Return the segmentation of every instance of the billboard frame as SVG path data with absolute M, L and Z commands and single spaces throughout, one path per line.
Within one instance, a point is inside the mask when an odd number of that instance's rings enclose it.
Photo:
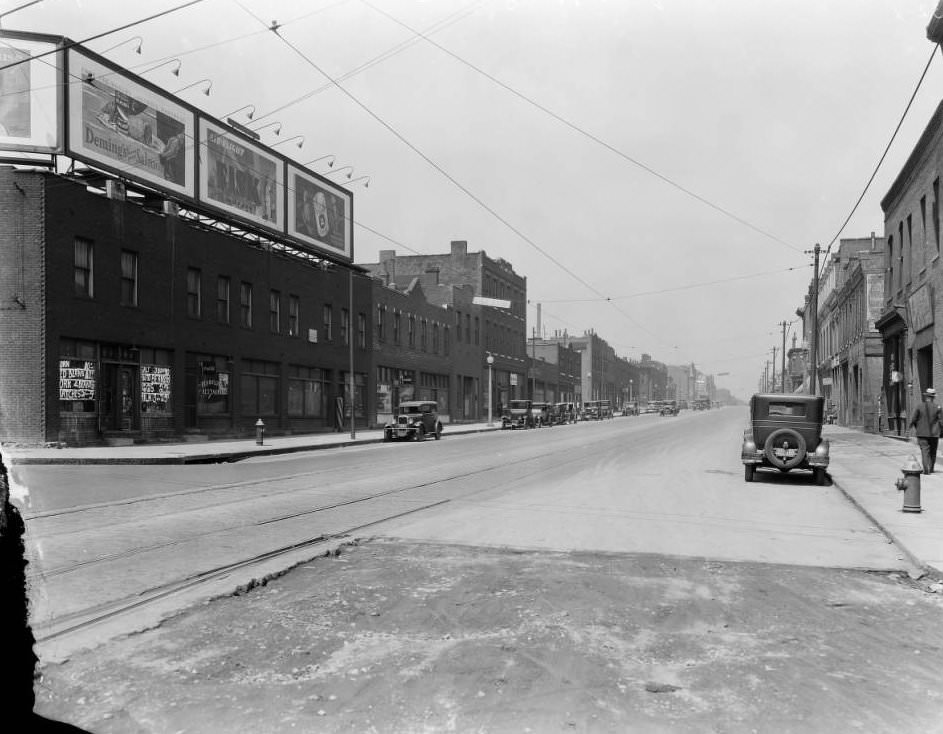
M 307 249 L 313 249 L 316 253 L 353 263 L 353 193 L 337 184 L 295 163 L 288 160 L 286 182 L 286 235 Z M 340 247 L 331 243 L 323 236 L 309 235 L 300 227 L 317 225 L 305 225 L 298 222 L 298 214 L 299 206 L 304 207 L 303 199 L 306 189 L 321 189 L 313 194 L 330 194 L 334 199 L 327 202 L 323 201 L 321 206 L 314 205 L 315 210 L 321 210 L 318 216 L 323 215 L 327 217 L 325 224 L 326 236 L 330 234 L 331 222 L 330 211 L 335 211 L 336 201 L 341 199 L 345 210 L 342 216 L 345 225 L 342 237 L 343 241 Z M 303 186 L 298 185 L 297 178 L 302 179 Z
M 287 196 L 285 183 L 286 173 L 286 159 L 268 147 L 250 138 L 232 127 L 205 114 L 197 114 L 197 124 L 198 146 L 200 153 L 197 157 L 197 204 L 212 211 L 219 212 L 236 219 L 264 232 L 274 233 L 285 237 L 285 203 Z M 270 223 L 264 216 L 256 216 L 238 207 L 216 199 L 209 198 L 210 168 L 210 157 L 209 136 L 211 132 L 221 137 L 234 141 L 252 153 L 269 159 L 275 163 L 275 202 L 273 208 L 275 215 L 275 221 Z M 260 197 L 264 200 L 264 194 L 260 193 Z
M 32 56 L 43 54 L 41 58 L 32 59 L 26 63 L 30 70 L 30 136 L 0 135 L 0 150 L 19 151 L 53 155 L 62 153 L 65 147 L 64 114 L 65 62 L 64 58 L 67 39 L 61 36 L 23 32 L 0 29 L 0 53 L 15 42 L 35 47 L 27 52 Z M 33 134 L 33 106 L 37 109 L 53 109 L 52 122 Z M 32 81 L 37 72 L 44 85 L 33 88 Z M 3 95 L 3 86 L 0 82 L 0 95 Z M 0 61 L 0 66 L 5 66 L 7 62 Z M 54 141 L 48 142 L 50 134 Z M 1 78 L 5 71 L 0 71 Z M 0 112 L 0 123 L 3 116 Z
M 196 128 L 198 110 L 159 87 L 81 46 L 74 45 L 67 48 L 65 54 L 66 89 L 65 96 L 65 155 L 117 175 L 192 201 L 196 201 Z M 89 82 L 94 88 L 111 90 L 115 99 L 101 107 L 96 116 L 103 135 L 108 135 L 109 127 L 115 140 L 102 139 L 102 146 L 126 146 L 129 155 L 144 155 L 151 166 L 163 168 L 163 175 L 149 172 L 144 166 L 122 165 L 120 160 L 97 152 L 85 145 L 85 137 L 94 133 L 85 106 Z M 172 144 L 183 145 L 182 184 L 167 178 L 168 164 L 162 160 L 160 148 L 168 149 Z M 92 68 L 104 69 L 105 81 L 97 88 L 94 83 L 97 79 L 93 72 L 90 82 L 79 77 L 78 64 L 73 67 L 73 60 L 83 60 Z M 146 105 L 140 114 L 153 111 L 153 129 L 143 120 L 137 121 L 138 114 L 125 114 L 125 106 L 119 103 L 119 95 L 131 104 L 138 102 Z M 159 138 L 161 115 L 167 121 L 179 123 L 173 136 L 168 135 L 164 141 Z M 109 122 L 102 119 L 109 105 Z M 129 127 L 127 132 L 118 132 L 122 124 Z M 137 131 L 132 131 L 130 121 L 136 121 Z M 144 140 L 145 135 L 156 142 L 151 143 Z M 160 110 L 152 103 L 159 99 Z M 109 83 L 113 77 L 118 84 Z

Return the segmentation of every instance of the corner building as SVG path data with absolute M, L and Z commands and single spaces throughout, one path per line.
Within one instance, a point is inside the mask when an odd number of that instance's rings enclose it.
M 271 241 L 226 231 L 183 217 L 159 198 L 104 194 L 122 190 L 100 177 L 87 181 L 39 170 L 0 167 L 0 259 L 0 298 L 3 302 L 0 331 L 5 347 L 0 353 L 0 441 L 26 444 L 59 443 L 78 445 L 253 435 L 260 418 L 268 435 L 348 429 L 351 405 L 357 425 L 366 427 L 375 411 L 375 372 L 372 362 L 372 284 L 362 273 L 295 255 Z M 353 343 L 354 391 L 349 395 L 350 339 Z

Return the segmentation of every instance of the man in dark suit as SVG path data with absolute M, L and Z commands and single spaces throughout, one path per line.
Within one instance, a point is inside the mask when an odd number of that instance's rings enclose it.
M 936 390 L 932 388 L 926 388 L 923 401 L 914 411 L 909 424 L 913 427 L 921 450 L 924 473 L 929 474 L 933 473 L 934 469 L 941 427 L 941 407 L 935 403 Z

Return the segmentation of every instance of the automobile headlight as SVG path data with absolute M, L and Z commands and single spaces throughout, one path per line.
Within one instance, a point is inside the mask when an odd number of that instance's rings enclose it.
M 816 456 L 825 457 L 829 456 L 829 451 L 830 447 L 828 441 L 822 441 L 816 448 L 814 452 Z
M 745 440 L 743 444 L 742 451 L 745 453 L 752 453 L 756 452 L 756 444 L 751 440 Z

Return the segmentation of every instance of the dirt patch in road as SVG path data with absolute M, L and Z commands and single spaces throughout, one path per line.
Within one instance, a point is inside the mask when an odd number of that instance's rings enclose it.
M 245 594 L 212 602 L 164 623 L 160 628 L 118 641 L 46 669 L 38 695 L 38 711 L 100 732 L 549 732 L 560 731 L 729 732 L 943 732 L 943 603 L 905 578 L 851 571 L 636 556 L 520 552 L 383 540 L 349 546 L 338 556 L 315 560 Z

